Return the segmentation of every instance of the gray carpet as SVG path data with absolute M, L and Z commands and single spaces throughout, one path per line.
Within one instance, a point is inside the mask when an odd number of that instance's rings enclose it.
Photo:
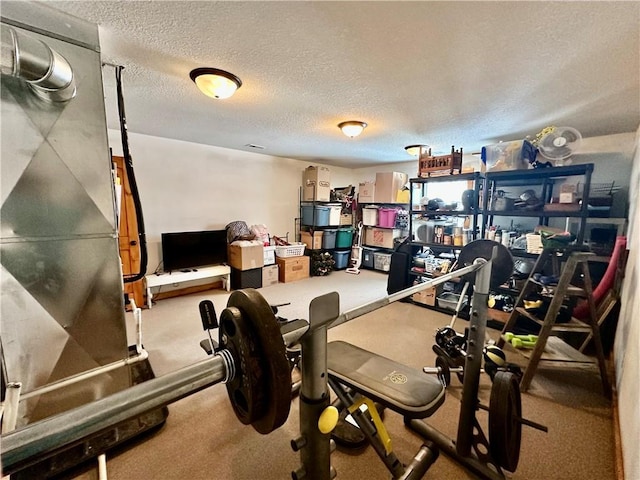
M 217 385 L 170 405 L 168 421 L 161 429 L 108 456 L 109 479 L 203 479 L 286 479 L 299 465 L 299 456 L 290 449 L 289 441 L 298 435 L 298 401 L 294 399 L 290 416 L 284 426 L 267 436 L 260 435 L 251 428 L 241 425 L 235 417 L 222 385 Z M 522 396 L 524 417 L 549 426 L 548 434 L 524 427 L 519 467 L 508 477 L 522 480 L 557 479 L 615 479 L 612 413 L 611 405 L 601 393 L 599 377 L 596 373 L 571 370 L 538 370 L 529 391 Z M 434 364 L 434 330 L 450 323 L 451 317 L 415 305 L 397 302 L 329 330 L 329 340 L 344 340 L 417 368 Z M 203 337 L 197 304 L 204 299 L 212 299 L 219 314 L 224 307 L 229 294 L 221 290 L 213 290 L 205 293 L 161 300 L 151 309 L 143 312 L 145 346 L 150 353 L 150 361 L 157 375 L 203 359 L 204 355 L 198 344 Z M 386 275 L 368 270 L 357 276 L 337 271 L 326 277 L 316 277 L 293 283 L 275 285 L 259 290 L 271 304 L 291 302 L 291 306 L 281 307 L 280 313 L 287 318 L 308 318 L 308 303 L 315 296 L 334 290 L 341 294 L 341 312 L 386 295 Z M 337 450 L 332 456 L 332 463 L 341 479 L 387 479 L 391 477 L 369 446 L 358 453 Z M 427 421 L 450 438 L 456 438 L 461 390 L 461 384 L 455 378 L 448 389 L 445 404 Z M 408 462 L 422 443 L 421 438 L 405 428 L 401 417 L 387 410 L 385 421 L 393 442 L 394 449 L 401 460 Z M 424 478 L 447 479 L 469 479 L 475 477 L 442 454 Z M 480 394 L 481 402 L 488 403 L 491 383 L 487 375 L 482 376 Z M 88 471 L 73 477 L 80 479 L 98 478 L 95 471 Z M 483 430 L 487 424 L 487 414 L 480 410 L 477 415 Z M 455 328 L 461 332 L 468 323 L 459 319 Z M 498 331 L 488 330 L 493 337 Z

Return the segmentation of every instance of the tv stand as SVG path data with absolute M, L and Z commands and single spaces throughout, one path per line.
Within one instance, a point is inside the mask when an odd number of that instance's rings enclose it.
M 145 275 L 145 284 L 147 296 L 147 304 L 148 308 L 152 308 L 152 288 L 168 285 L 176 285 L 187 282 L 192 281 L 211 278 L 217 278 L 222 277 L 224 285 L 227 291 L 230 291 L 230 276 L 231 270 L 229 266 L 225 265 L 218 265 L 214 266 L 202 267 L 187 272 L 175 271 L 165 273 Z

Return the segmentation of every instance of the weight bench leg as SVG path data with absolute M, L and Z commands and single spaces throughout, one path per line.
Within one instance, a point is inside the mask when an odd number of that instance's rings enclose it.
M 379 419 L 377 410 L 371 401 L 367 402 L 369 413 L 372 417 L 378 417 L 377 422 L 373 422 L 360 408 L 348 408 L 357 403 L 354 398 L 343 385 L 329 377 L 328 383 L 344 407 L 349 409 L 350 413 L 387 468 L 392 474 L 394 479 L 411 480 L 417 480 L 423 477 L 426 472 L 438 457 L 439 451 L 432 442 L 423 445 L 413 459 L 409 466 L 405 467 L 396 456 L 391 447 L 391 443 L 385 428 Z M 382 431 L 375 427 L 375 423 L 379 424 Z

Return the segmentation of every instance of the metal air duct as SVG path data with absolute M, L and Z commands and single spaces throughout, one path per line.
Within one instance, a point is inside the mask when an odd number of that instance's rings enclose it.
M 0 66 L 2 74 L 10 75 L 24 79 L 38 96 L 44 100 L 56 102 L 65 102 L 73 98 L 76 94 L 76 86 L 72 68 L 65 58 L 42 41 L 21 33 L 6 25 L 0 24 L 1 51 L 0 60 Z

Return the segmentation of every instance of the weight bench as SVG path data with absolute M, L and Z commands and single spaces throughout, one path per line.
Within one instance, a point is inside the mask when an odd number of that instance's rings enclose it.
M 327 344 L 327 358 L 328 382 L 344 407 L 348 409 L 357 424 L 368 439 L 395 479 L 420 479 L 438 456 L 438 449 L 430 442 L 422 446 L 408 467 L 403 466 L 392 450 L 391 441 L 373 403 L 375 401 L 407 418 L 421 419 L 431 416 L 445 401 L 445 390 L 440 381 L 415 369 L 342 341 L 334 341 Z M 367 405 L 367 414 L 360 408 L 363 404 Z M 365 398 L 358 398 L 354 393 L 358 394 Z

